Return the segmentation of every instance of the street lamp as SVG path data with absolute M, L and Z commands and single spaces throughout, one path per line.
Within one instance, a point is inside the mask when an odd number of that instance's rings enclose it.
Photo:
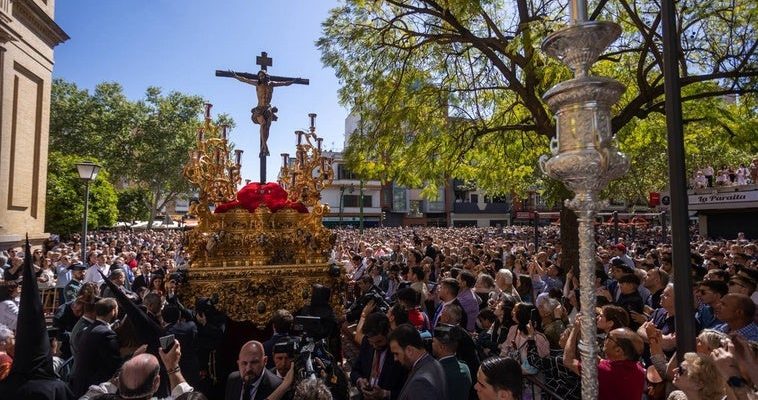
M 87 232 L 89 192 L 89 183 L 96 178 L 101 166 L 88 161 L 85 162 L 76 164 L 79 176 L 85 183 L 84 215 L 83 221 L 82 250 L 82 263 L 87 263 L 86 255 L 87 249 Z

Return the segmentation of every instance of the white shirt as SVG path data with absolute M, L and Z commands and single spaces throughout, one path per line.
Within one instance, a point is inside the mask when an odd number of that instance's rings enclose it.
M 99 264 L 95 264 L 87 268 L 84 279 L 83 278 L 83 283 L 90 282 L 94 282 L 98 284 L 101 284 L 105 281 L 98 271 L 102 271 L 105 276 L 109 275 L 110 265 L 100 266 Z
M 7 300 L 0 302 L 0 325 L 5 325 L 10 329 L 14 331 L 16 330 L 17 321 L 18 317 L 19 309 L 17 301 L 15 300 Z

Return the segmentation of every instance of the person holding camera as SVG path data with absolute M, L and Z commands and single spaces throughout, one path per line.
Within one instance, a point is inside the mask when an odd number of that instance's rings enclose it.
M 383 311 L 386 312 L 389 307 L 386 302 L 384 292 L 375 285 L 372 276 L 364 276 L 357 282 L 362 294 L 351 306 L 346 313 L 346 320 L 350 323 L 354 323 L 358 320 L 361 313 L 365 306 L 373 299 L 378 308 Z

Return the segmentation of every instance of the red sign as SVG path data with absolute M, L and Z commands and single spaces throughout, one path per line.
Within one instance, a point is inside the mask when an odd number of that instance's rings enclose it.
M 529 211 L 519 211 L 517 212 L 516 213 L 516 219 L 532 219 L 533 217 L 533 213 Z
M 658 206 L 660 203 L 661 198 L 660 197 L 660 193 L 656 192 L 650 192 L 649 195 L 649 204 L 650 208 Z

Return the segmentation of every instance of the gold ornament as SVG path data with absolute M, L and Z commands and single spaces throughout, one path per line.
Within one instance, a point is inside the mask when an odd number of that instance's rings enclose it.
M 210 119 L 210 104 L 207 104 L 204 126 L 198 131 L 198 144 L 184 170 L 185 177 L 199 189 L 199 201 L 190 207 L 190 213 L 198 216 L 198 225 L 187 236 L 191 259 L 187 283 L 179 292 L 186 303 L 193 304 L 200 297 L 219 296 L 217 307 L 233 320 L 250 321 L 262 328 L 268 323 L 273 312 L 280 308 L 293 312 L 305 305 L 313 284 L 322 284 L 332 289 L 332 303 L 339 316 L 343 310 L 341 296 L 346 282 L 342 266 L 328 264 L 335 241 L 334 234 L 323 226 L 322 219 L 329 207 L 320 203 L 320 190 L 331 182 L 333 177 L 331 160 L 321 156 L 321 139 L 316 136 L 313 121 L 315 114 L 311 114 L 311 129 L 303 145 L 300 133 L 297 148 L 298 160 L 291 167 L 287 161 L 280 175 L 280 185 L 288 190 L 288 198 L 294 202 L 300 201 L 311 210 L 303 214 L 289 207 L 273 212 L 263 204 L 251 212 L 239 207 L 219 214 L 212 213 L 209 206 L 235 200 L 240 179 L 240 163 L 241 149 L 236 151 L 236 162 L 231 163 L 226 128 L 216 126 Z M 288 177 L 289 182 L 283 182 L 282 177 Z

